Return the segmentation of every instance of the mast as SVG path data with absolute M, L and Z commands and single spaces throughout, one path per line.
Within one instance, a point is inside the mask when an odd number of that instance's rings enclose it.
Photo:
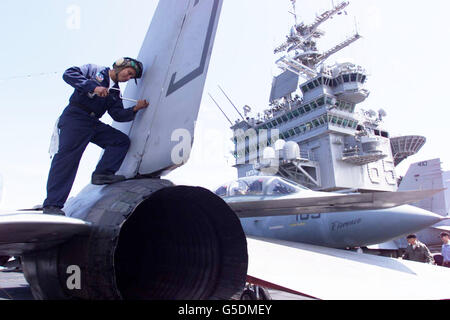
M 325 32 L 319 30 L 319 26 L 326 22 L 334 16 L 342 13 L 345 8 L 349 5 L 349 1 L 344 1 L 317 16 L 312 24 L 307 25 L 303 22 L 299 24 L 297 22 L 297 17 L 294 12 L 296 23 L 291 29 L 290 35 L 287 37 L 287 41 L 276 48 L 273 53 L 284 53 L 284 55 L 276 61 L 277 65 L 283 70 L 288 70 L 301 76 L 308 80 L 318 75 L 317 69 L 326 59 L 350 45 L 362 37 L 357 32 L 353 35 L 325 52 L 320 52 L 317 47 L 317 40 L 324 36 Z M 295 0 L 291 0 L 293 5 L 295 11 Z

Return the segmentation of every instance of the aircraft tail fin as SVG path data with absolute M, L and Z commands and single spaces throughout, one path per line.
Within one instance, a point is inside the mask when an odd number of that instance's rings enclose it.
M 197 118 L 219 18 L 223 0 L 164 0 L 159 3 L 137 59 L 144 63 L 144 75 L 137 85 L 129 84 L 124 95 L 136 99 L 147 99 L 151 105 L 147 110 L 139 112 L 133 122 L 124 124 L 114 123 L 113 126 L 128 134 L 131 140 L 131 147 L 118 173 L 131 178 L 140 175 L 158 175 L 163 171 L 175 168 L 187 162 L 193 141 L 195 122 Z M 125 108 L 132 107 L 133 103 L 124 102 Z
M 418 207 L 438 214 L 443 216 L 447 216 L 449 212 L 450 197 L 450 193 L 449 189 L 450 185 L 450 172 L 444 172 L 442 171 L 440 158 L 411 164 L 406 174 L 403 178 L 399 187 L 399 191 L 441 189 L 448 188 L 443 192 L 441 192 L 432 196 L 412 204 Z

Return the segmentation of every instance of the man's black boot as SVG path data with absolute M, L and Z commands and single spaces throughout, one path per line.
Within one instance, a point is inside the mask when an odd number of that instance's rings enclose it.
M 65 216 L 65 212 L 58 207 L 54 206 L 43 207 L 43 212 L 44 214 L 53 215 L 58 215 Z
M 126 180 L 125 176 L 119 175 L 107 175 L 97 174 L 93 174 L 91 183 L 94 185 L 102 185 L 111 184 Z

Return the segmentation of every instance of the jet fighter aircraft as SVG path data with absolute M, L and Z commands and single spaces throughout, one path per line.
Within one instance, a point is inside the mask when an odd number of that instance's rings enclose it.
M 292 181 L 276 176 L 254 176 L 237 179 L 218 188 L 215 193 L 223 198 L 239 216 L 246 235 L 291 241 L 336 248 L 361 247 L 386 241 L 408 233 L 412 233 L 441 221 L 442 217 L 431 212 L 406 204 L 418 201 L 418 199 L 440 192 L 441 190 L 402 192 L 393 192 L 369 194 L 354 194 L 346 195 L 335 193 L 312 191 Z M 348 209 L 342 209 L 340 205 L 343 200 Z M 372 205 L 372 209 L 366 209 L 367 205 Z

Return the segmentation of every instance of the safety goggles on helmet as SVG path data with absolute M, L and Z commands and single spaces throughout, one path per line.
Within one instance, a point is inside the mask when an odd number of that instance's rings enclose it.
M 113 64 L 113 68 L 116 70 L 121 70 L 130 67 L 134 69 L 136 73 L 135 79 L 139 79 L 142 77 L 143 71 L 143 64 L 139 61 L 132 58 L 126 57 L 122 58 L 118 60 Z

